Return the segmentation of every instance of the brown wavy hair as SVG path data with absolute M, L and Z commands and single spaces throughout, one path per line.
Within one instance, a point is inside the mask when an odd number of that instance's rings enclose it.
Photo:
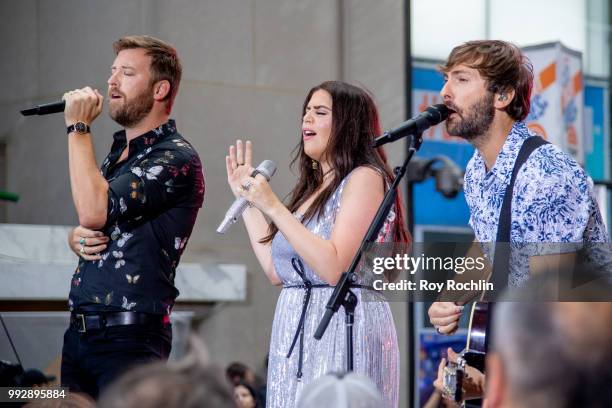
M 445 64 L 438 67 L 443 73 L 447 73 L 458 65 L 462 64 L 477 70 L 487 82 L 487 90 L 493 93 L 500 93 L 507 92 L 512 89 L 516 92 L 512 101 L 505 109 L 509 116 L 518 121 L 524 120 L 528 115 L 530 108 L 530 98 L 533 82 L 533 67 L 530 61 L 517 46 L 511 43 L 498 40 L 480 40 L 476 41 L 470 41 L 454 48 L 451 52 Z
M 182 75 L 182 66 L 177 54 L 176 49 L 166 42 L 150 36 L 140 35 L 142 36 L 127 36 L 119 39 L 113 43 L 113 47 L 115 54 L 126 49 L 144 49 L 146 55 L 151 57 L 151 63 L 150 67 L 151 77 L 151 84 L 163 80 L 167 80 L 170 85 L 170 91 L 166 97 L 166 110 L 169 115 L 178 91 Z
M 316 198 L 304 215 L 303 221 L 306 222 L 315 216 L 321 216 L 325 204 L 344 178 L 354 169 L 360 166 L 368 166 L 379 170 L 384 176 L 387 183 L 392 183 L 394 179 L 383 148 L 372 148 L 372 141 L 382 133 L 377 108 L 370 94 L 359 87 L 340 81 L 326 81 L 312 88 L 308 93 L 303 104 L 302 119 L 313 94 L 319 90 L 326 90 L 332 97 L 332 126 L 330 138 L 323 155 L 329 161 L 333 175 L 333 180 Z M 297 167 L 299 177 L 296 185 L 290 193 L 287 207 L 293 213 L 323 184 L 323 173 L 320 165 L 315 171 L 312 167 L 312 160 L 304 151 L 303 139 L 300 132 L 300 142 L 293 151 L 292 169 Z M 409 243 L 410 238 L 405 226 L 401 196 L 398 192 L 395 203 L 394 242 Z M 265 243 L 270 242 L 278 232 L 278 228 L 274 223 L 270 223 L 268 233 L 260 242 Z

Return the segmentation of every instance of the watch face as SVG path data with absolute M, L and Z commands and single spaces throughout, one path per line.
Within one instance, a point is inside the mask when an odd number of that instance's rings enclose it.
M 77 133 L 87 133 L 87 126 L 85 123 L 81 122 L 77 122 L 76 124 L 75 122 L 74 128 Z

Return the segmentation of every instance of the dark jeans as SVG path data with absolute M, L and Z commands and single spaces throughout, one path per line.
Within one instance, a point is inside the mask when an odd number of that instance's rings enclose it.
M 65 333 L 62 355 L 61 376 L 62 387 L 69 387 L 70 391 L 86 393 L 96 399 L 107 386 L 130 368 L 135 365 L 161 360 L 166 361 L 170 353 L 172 335 L 171 324 L 162 327 L 152 327 L 141 325 L 128 325 L 108 327 L 100 330 L 92 330 L 82 333 L 70 326 Z

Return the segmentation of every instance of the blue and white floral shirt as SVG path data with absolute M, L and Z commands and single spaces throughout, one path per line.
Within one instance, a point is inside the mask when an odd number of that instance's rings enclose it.
M 574 159 L 552 144 L 546 144 L 533 151 L 518 173 L 513 190 L 510 239 L 513 248 L 521 247 L 529 249 L 512 252 L 508 286 L 520 286 L 528 277 L 529 255 L 565 252 L 572 246 L 563 245 L 553 249 L 557 243 L 605 242 L 609 240 L 593 191 L 593 184 L 590 178 Z M 465 196 L 471 213 L 469 222 L 474 231 L 476 240 L 482 243 L 492 243 L 496 241 L 499 217 L 506 189 L 510 182 L 514 164 L 524 140 L 534 135 L 523 122 L 515 122 L 492 168 L 487 172 L 484 160 L 477 149 L 467 166 L 464 179 Z M 484 245 L 484 249 L 492 259 L 491 246 Z

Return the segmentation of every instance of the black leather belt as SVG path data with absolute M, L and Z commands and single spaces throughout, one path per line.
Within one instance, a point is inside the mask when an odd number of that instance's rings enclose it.
M 102 329 L 106 327 L 128 325 L 150 325 L 157 324 L 161 327 L 167 320 L 166 316 L 149 314 L 129 311 L 123 312 L 114 312 L 94 314 L 71 313 L 70 326 L 85 334 L 89 330 L 95 330 Z

